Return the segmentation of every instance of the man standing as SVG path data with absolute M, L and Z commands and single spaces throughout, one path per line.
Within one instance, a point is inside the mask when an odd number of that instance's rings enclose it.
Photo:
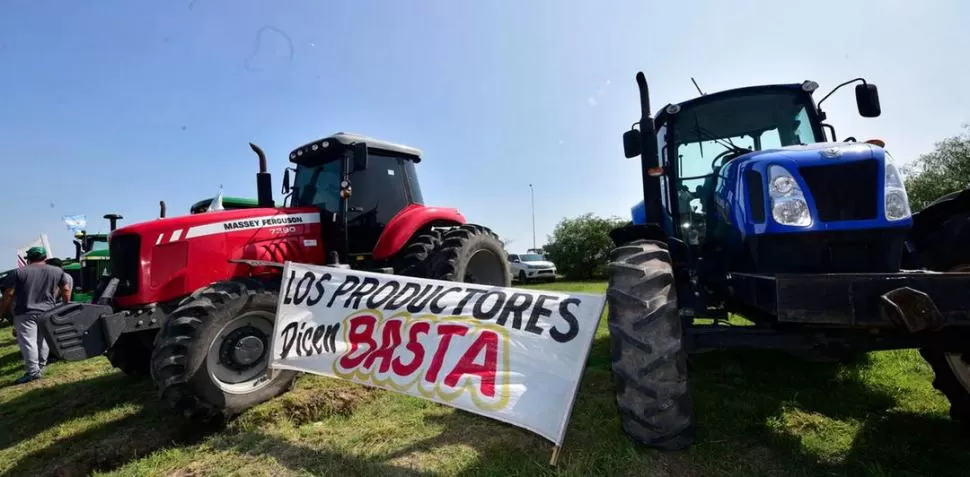
M 69 303 L 71 295 L 70 277 L 61 269 L 45 263 L 46 251 L 43 247 L 31 247 L 25 255 L 29 264 L 14 271 L 7 276 L 7 281 L 0 309 L 0 316 L 8 315 L 13 304 L 13 320 L 19 345 L 26 369 L 26 374 L 16 380 L 14 384 L 23 384 L 40 378 L 43 370 L 47 363 L 49 348 L 40 330 L 39 318 L 41 314 L 55 307 L 57 300 L 55 290 L 59 289 L 64 300 Z

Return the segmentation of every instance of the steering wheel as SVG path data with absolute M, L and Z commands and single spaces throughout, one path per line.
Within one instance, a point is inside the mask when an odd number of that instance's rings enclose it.
M 728 149 L 719 154 L 712 160 L 711 165 L 711 170 L 714 170 L 716 168 L 716 164 L 718 160 L 722 159 L 724 157 L 733 153 L 737 153 L 738 151 L 732 149 Z
M 857 142 L 856 138 L 851 136 L 846 138 L 845 138 L 844 142 Z

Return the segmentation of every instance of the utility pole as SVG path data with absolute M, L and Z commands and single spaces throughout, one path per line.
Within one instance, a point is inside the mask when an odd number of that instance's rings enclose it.
M 536 248 L 535 227 L 535 214 L 534 195 L 534 191 L 533 184 L 529 183 L 531 200 L 532 216 L 532 236 L 533 250 L 537 249 Z

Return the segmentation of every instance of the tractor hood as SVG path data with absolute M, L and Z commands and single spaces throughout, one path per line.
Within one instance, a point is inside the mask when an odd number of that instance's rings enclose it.
M 741 225 L 742 235 L 759 234 L 872 230 L 906 228 L 911 226 L 909 207 L 901 177 L 890 155 L 879 145 L 853 142 L 827 142 L 762 150 L 740 156 L 726 163 L 727 173 L 736 180 L 737 189 L 731 194 L 724 190 L 718 200 L 724 214 L 728 212 L 723 205 L 731 202 L 733 197 L 744 198 L 745 206 L 732 212 L 728 220 Z M 783 219 L 791 222 L 780 222 L 775 213 L 775 204 L 797 204 L 802 203 L 796 219 Z M 778 191 L 771 186 L 777 178 L 780 184 L 790 184 L 787 191 Z
M 825 142 L 806 145 L 796 145 L 758 151 L 741 156 L 731 162 L 738 161 L 743 163 L 769 161 L 792 161 L 800 165 L 817 162 L 822 163 L 832 163 L 839 160 L 884 159 L 884 150 L 877 146 L 866 143 L 834 142 Z
M 206 213 L 162 218 L 120 227 L 110 234 L 109 239 L 120 235 L 135 234 L 154 237 L 167 232 L 184 231 L 186 235 L 205 226 L 206 231 L 214 226 L 223 227 L 226 231 L 276 225 L 286 225 L 273 223 L 273 216 L 290 216 L 304 214 L 319 214 L 319 209 L 311 207 L 301 208 L 256 208 L 210 212 Z

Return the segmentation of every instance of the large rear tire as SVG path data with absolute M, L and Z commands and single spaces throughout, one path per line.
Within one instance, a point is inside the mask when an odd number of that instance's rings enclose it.
M 643 445 L 668 450 L 678 450 L 688 448 L 694 440 L 695 425 L 687 384 L 687 355 L 683 345 L 683 329 L 677 306 L 675 286 L 670 254 L 665 244 L 655 241 L 637 240 L 616 248 L 611 253 L 607 294 L 609 327 L 611 340 L 612 368 L 617 404 L 624 433 Z
M 512 273 L 503 244 L 495 233 L 486 227 L 473 224 L 465 224 L 446 231 L 442 234 L 440 248 L 429 258 L 428 278 L 503 287 L 510 287 L 512 282 Z
M 168 405 L 188 418 L 200 421 L 231 417 L 290 390 L 296 375 L 293 371 L 280 371 L 270 380 L 268 365 L 271 352 L 269 346 L 273 331 L 278 298 L 277 293 L 264 288 L 260 282 L 250 279 L 234 279 L 215 283 L 185 299 L 169 318 L 157 335 L 151 361 L 151 374 L 161 397 Z
M 970 426 L 970 344 L 962 352 L 944 352 L 925 348 L 920 349 L 920 353 L 934 371 L 933 386 L 945 396 L 950 403 L 950 416 L 954 420 Z M 939 231 L 935 233 L 925 246 L 932 251 L 930 268 L 937 271 L 970 272 L 970 248 L 966 247 L 970 240 L 970 215 L 959 215 L 944 222 Z

